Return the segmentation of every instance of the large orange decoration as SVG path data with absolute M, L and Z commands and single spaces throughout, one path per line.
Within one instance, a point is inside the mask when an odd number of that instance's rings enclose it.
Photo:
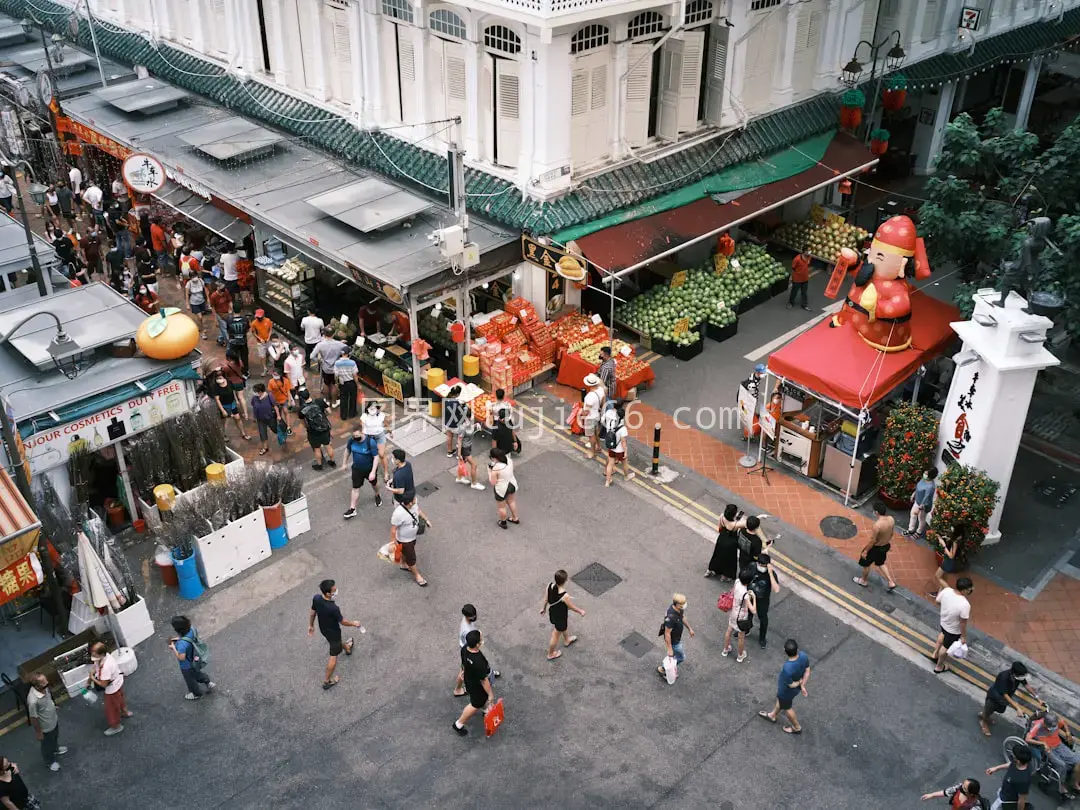
M 175 308 L 167 308 L 156 314 L 148 317 L 139 327 L 135 336 L 136 345 L 146 356 L 158 360 L 172 360 L 182 358 L 194 350 L 199 345 L 200 333 L 198 325 L 188 316 Z
M 841 310 L 833 319 L 832 326 L 850 324 L 862 340 L 875 349 L 886 352 L 895 352 L 907 349 L 911 343 L 911 305 L 907 277 L 913 270 L 915 279 L 929 278 L 930 270 L 925 259 L 925 253 L 913 222 L 908 216 L 893 216 L 878 228 L 864 262 L 857 266 L 854 281 Z

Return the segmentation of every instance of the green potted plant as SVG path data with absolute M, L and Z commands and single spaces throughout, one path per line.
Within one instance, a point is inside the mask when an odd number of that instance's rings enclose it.
M 973 554 L 980 548 L 988 530 L 990 518 L 999 498 L 999 484 L 982 471 L 969 465 L 953 464 L 938 478 L 937 493 L 930 526 L 927 533 L 928 542 L 938 551 L 939 556 L 946 540 L 956 536 L 958 541 L 955 557 L 960 567 L 965 567 Z
M 936 451 L 938 434 L 938 418 L 935 412 L 923 406 L 909 403 L 903 403 L 892 409 L 887 417 L 878 458 L 877 470 L 881 497 L 889 506 L 899 509 L 910 505 L 915 486 L 925 470 L 932 466 L 932 460 Z

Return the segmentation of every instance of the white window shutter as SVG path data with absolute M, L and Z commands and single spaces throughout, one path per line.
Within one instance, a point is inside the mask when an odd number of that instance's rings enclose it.
M 402 121 L 409 124 L 419 123 L 424 120 L 420 112 L 419 95 L 419 78 L 417 74 L 417 61 L 412 36 L 412 29 L 407 26 L 399 26 L 399 43 Z
M 482 128 L 483 136 L 483 146 L 485 158 L 491 162 L 495 162 L 494 133 L 496 127 L 493 88 L 495 64 L 496 58 L 489 54 L 485 54 L 481 80 L 481 114 L 484 124 Z
M 574 162 L 587 162 L 586 155 L 588 149 L 590 117 L 589 113 L 590 105 L 590 69 L 583 66 L 572 70 L 571 81 L 571 153 Z
M 704 30 L 696 30 L 681 33 L 684 45 L 679 87 L 679 99 L 678 126 L 679 132 L 696 131 L 698 123 L 699 98 L 701 89 L 701 81 L 704 56 L 705 34 Z
M 397 37 L 397 26 L 383 18 L 380 33 L 380 63 L 383 68 L 383 88 L 386 112 L 388 120 L 401 122 L 401 98 L 399 81 L 400 71 L 400 62 L 398 54 Z
M 279 27 L 277 3 L 273 0 L 266 0 L 263 4 L 263 21 L 265 28 L 266 39 L 269 46 L 269 71 L 277 71 L 281 66 L 276 63 L 276 50 L 273 43 L 281 38 Z
M 942 26 L 942 22 L 940 17 L 941 11 L 941 7 L 940 0 L 926 0 L 922 30 L 920 36 L 921 42 L 929 42 L 935 40 L 941 32 Z
M 447 118 L 447 102 L 445 90 L 445 62 L 444 53 L 445 41 L 438 37 L 429 34 L 427 41 L 427 69 L 429 73 L 427 80 L 428 91 L 426 95 L 429 102 L 428 117 L 433 122 Z M 436 130 L 443 125 L 436 125 Z
M 878 27 L 878 41 L 884 40 L 885 35 L 893 31 L 904 27 L 901 23 L 902 12 L 901 7 L 901 0 L 880 0 L 881 7 L 880 21 Z
M 334 92 L 334 97 L 342 104 L 351 104 L 353 97 L 353 64 L 350 39 L 350 30 L 347 10 L 334 7 L 331 12 L 333 54 L 334 58 L 331 69 Z
M 662 48 L 659 102 L 658 107 L 657 134 L 660 139 L 673 141 L 677 139 L 679 131 L 678 120 L 680 95 L 679 91 L 683 68 L 684 41 L 673 37 Z
M 878 10 L 881 0 L 866 0 L 862 8 L 862 17 L 860 31 L 860 40 L 864 40 L 872 42 L 875 32 Z
M 710 48 L 706 86 L 705 119 L 709 124 L 720 125 L 723 108 L 730 29 L 724 23 L 712 22 L 710 30 Z
M 466 117 L 469 111 L 467 102 L 466 83 L 466 69 L 467 55 L 466 46 L 460 42 L 443 41 L 444 65 L 443 72 L 445 87 L 445 95 L 446 117 Z
M 800 10 L 800 16 L 796 29 L 795 55 L 793 61 L 793 85 L 796 91 L 804 92 L 812 89 L 819 51 L 825 12 L 819 8 L 810 8 L 803 6 Z
M 630 69 L 625 84 L 624 122 L 623 126 L 625 142 L 631 147 L 644 146 L 648 139 L 650 100 L 653 69 L 652 44 L 632 44 L 629 49 L 628 65 Z
M 519 66 L 516 61 L 508 59 L 498 59 L 495 64 L 496 122 L 496 146 L 495 163 L 516 169 L 519 161 L 521 138 Z

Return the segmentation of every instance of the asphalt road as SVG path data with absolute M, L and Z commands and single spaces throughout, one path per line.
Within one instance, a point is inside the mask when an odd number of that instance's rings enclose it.
M 976 775 L 999 759 L 1002 734 L 985 741 L 974 726 L 975 701 L 786 589 L 773 602 L 768 650 L 753 645 L 744 665 L 719 655 L 724 625 L 715 605 L 721 584 L 701 577 L 707 542 L 643 497 L 635 486 L 604 489 L 597 470 L 550 444 L 531 445 L 518 466 L 522 527 L 496 528 L 492 492 L 477 493 L 453 483 L 451 465 L 437 449 L 417 461 L 417 479 L 440 487 L 421 502 L 436 527 L 419 542 L 419 565 L 431 584 L 424 590 L 374 554 L 387 537 L 389 512 L 364 499 L 358 519 L 341 522 L 348 479 L 323 475 L 308 489 L 314 529 L 251 573 L 183 606 L 154 583 L 147 594 L 159 635 L 138 647 L 139 669 L 128 681 L 128 702 L 136 714 L 119 737 L 104 738 L 101 709 L 75 699 L 61 705 L 62 742 L 72 748 L 57 775 L 44 769 L 28 728 L 4 736 L 0 752 L 18 762 L 45 808 L 348 808 L 716 807 L 915 808 L 921 793 Z M 456 672 L 458 611 L 466 600 L 478 605 L 490 660 L 504 673 L 495 690 L 506 701 L 506 722 L 495 737 L 485 740 L 478 722 L 462 740 L 450 728 L 462 704 L 450 694 Z M 537 612 L 544 587 L 559 566 L 573 574 L 599 562 L 622 580 L 598 598 L 572 582 L 568 590 L 588 615 L 570 619 L 581 640 L 554 663 L 544 659 L 549 625 Z M 368 625 L 352 658 L 342 660 L 340 686 L 326 692 L 320 686 L 326 644 L 306 635 L 307 609 L 319 579 L 336 578 L 345 615 Z M 198 703 L 185 702 L 183 682 L 165 646 L 169 617 L 180 608 L 196 617 L 212 647 L 218 692 Z M 814 666 L 808 696 L 796 703 L 806 732 L 794 738 L 756 716 L 772 705 L 784 638 L 797 637 Z M 674 590 L 689 596 L 688 620 L 697 632 L 676 685 L 668 687 L 653 671 L 663 655 L 655 633 Z M 636 631 L 645 645 L 640 656 L 619 645 Z

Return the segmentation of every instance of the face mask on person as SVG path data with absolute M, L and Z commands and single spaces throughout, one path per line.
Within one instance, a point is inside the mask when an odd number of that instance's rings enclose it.
M 757 567 L 757 571 L 763 573 L 767 571 L 767 566 L 765 566 L 758 564 Z
M 272 377 L 272 380 L 276 382 L 281 382 L 282 378 L 280 374 L 275 373 Z
M 336 589 L 330 594 L 329 598 L 331 601 L 335 601 L 338 597 L 339 593 L 338 589 L 334 588 Z
M 148 289 L 145 287 L 141 287 L 139 291 L 141 295 L 145 295 L 144 296 L 148 294 Z

